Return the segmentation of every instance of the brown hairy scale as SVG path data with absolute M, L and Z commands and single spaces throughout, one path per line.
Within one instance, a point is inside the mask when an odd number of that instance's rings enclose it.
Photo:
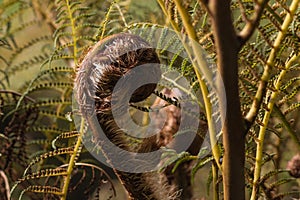
M 154 116 L 156 121 L 166 120 L 159 134 L 143 139 L 138 145 L 132 145 L 132 142 L 126 133 L 118 127 L 112 114 L 111 101 L 121 101 L 127 92 L 127 88 L 135 88 L 135 81 L 127 81 L 125 86 L 120 91 L 116 90 L 115 86 L 120 79 L 134 73 L 131 69 L 138 66 L 145 65 L 150 70 L 145 74 L 133 74 L 138 80 L 142 81 L 148 77 L 153 77 L 158 82 L 161 77 L 161 72 L 159 66 L 160 61 L 155 51 L 147 42 L 138 36 L 126 33 L 121 33 L 113 35 L 102 40 L 89 50 L 82 61 L 76 76 L 75 85 L 75 90 L 77 93 L 77 99 L 82 115 L 86 119 L 91 130 L 95 141 L 105 155 L 110 165 L 114 168 L 114 159 L 116 154 L 123 156 L 120 152 L 117 153 L 114 147 L 107 145 L 107 139 L 118 147 L 129 152 L 146 153 L 156 151 L 162 146 L 166 146 L 171 143 L 175 144 L 185 139 L 185 135 L 173 137 L 179 129 L 181 116 L 180 108 L 172 105 L 162 108 L 166 114 L 166 119 L 159 115 Z M 146 199 L 157 200 L 192 199 L 191 172 L 192 161 L 181 164 L 175 174 L 171 173 L 172 165 L 167 168 L 163 173 L 154 172 L 140 173 L 131 173 L 120 171 L 114 169 L 119 178 L 128 192 L 129 198 L 139 200 Z M 134 91 L 127 104 L 142 101 L 148 97 L 154 92 L 156 85 L 151 83 L 143 85 Z M 200 120 L 200 124 L 197 135 L 187 151 L 193 155 L 197 155 L 207 129 L 207 123 Z M 170 97 L 174 95 L 170 89 L 164 89 L 164 94 Z M 164 105 L 163 100 L 159 98 L 152 105 Z M 99 123 L 105 135 L 105 139 L 100 133 L 97 127 Z M 133 163 L 137 160 L 133 153 L 132 157 L 126 158 Z M 117 109 L 122 110 L 126 109 L 126 105 L 121 104 Z M 128 162 L 120 160 L 117 163 L 125 166 Z M 112 92 L 117 95 L 118 99 L 112 99 Z M 154 161 L 159 161 L 160 157 L 153 157 Z M 92 117 L 96 115 L 96 120 Z
M 145 153 L 157 150 L 160 146 L 157 142 L 156 136 L 145 138 L 138 147 L 132 148 L 128 140 L 128 136 L 118 127 L 112 115 L 111 104 L 112 92 L 117 82 L 120 78 L 129 74 L 131 69 L 137 66 L 149 63 L 159 63 L 159 58 L 154 50 L 148 43 L 138 36 L 126 33 L 120 33 L 109 37 L 97 43 L 87 54 L 83 60 L 77 74 L 75 84 L 75 89 L 77 93 L 77 99 L 82 114 L 87 120 L 94 137 L 108 160 L 113 157 L 114 149 L 112 149 L 105 144 L 104 139 L 99 136 L 96 126 L 99 123 L 104 132 L 106 137 L 115 145 L 125 150 Z M 174 186 L 170 186 L 165 175 L 157 172 L 137 173 L 129 173 L 116 170 L 116 173 L 128 192 L 130 199 L 140 200 L 145 199 L 157 200 L 166 199 L 178 199 L 178 193 Z M 156 89 L 156 84 L 148 84 L 136 89 L 130 99 L 130 102 L 138 102 L 143 100 L 149 96 Z M 156 77 L 159 81 L 161 74 L 160 69 L 155 65 L 148 65 L 151 69 L 151 73 L 146 75 Z M 122 93 L 126 93 L 126 91 L 114 91 L 122 97 Z M 96 121 L 91 118 L 95 113 L 98 121 Z M 113 167 L 114 163 L 110 163 Z

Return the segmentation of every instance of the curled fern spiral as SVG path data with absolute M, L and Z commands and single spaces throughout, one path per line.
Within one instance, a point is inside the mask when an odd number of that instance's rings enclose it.
M 159 58 L 155 51 L 148 43 L 138 36 L 126 33 L 120 33 L 106 38 L 97 43 L 85 56 L 77 73 L 75 84 L 75 89 L 77 93 L 77 98 L 80 108 L 82 114 L 87 120 L 94 136 L 108 160 L 112 160 L 110 164 L 114 167 L 113 154 L 115 153 L 114 149 L 106 145 L 103 138 L 98 134 L 97 129 L 94 127 L 96 122 L 101 126 L 105 135 L 114 145 L 127 151 L 142 153 L 152 152 L 159 148 L 155 135 L 144 139 L 138 146 L 133 147 L 130 143 L 127 135 L 116 123 L 112 113 L 112 93 L 118 93 L 120 98 L 127 91 L 115 91 L 114 89 L 116 84 L 122 77 L 130 75 L 132 68 L 146 64 L 150 69 L 150 73 L 146 76 L 152 76 L 159 81 L 161 74 L 159 67 Z M 178 195 L 176 191 L 175 187 L 168 185 L 166 177 L 162 174 L 156 172 L 132 173 L 115 170 L 119 178 L 125 187 L 131 199 L 150 199 L 154 200 L 163 199 L 177 199 Z M 141 101 L 147 98 L 154 90 L 157 84 L 151 83 L 142 86 L 134 91 L 128 103 Z M 97 122 L 90 120 L 92 115 L 97 115 Z M 129 81 L 127 87 L 134 87 L 135 82 Z M 136 74 L 141 80 L 145 78 L 140 74 Z M 136 159 L 133 154 L 131 160 Z

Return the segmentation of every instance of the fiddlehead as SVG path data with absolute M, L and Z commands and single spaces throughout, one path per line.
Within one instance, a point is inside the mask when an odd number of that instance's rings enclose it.
M 131 145 L 126 132 L 118 127 L 112 112 L 112 105 L 114 101 L 121 101 L 127 91 L 121 91 L 115 90 L 116 83 L 123 77 L 130 76 L 131 72 L 130 70 L 136 67 L 143 65 L 150 69 L 147 76 L 154 77 L 159 80 L 161 74 L 158 67 L 159 59 L 155 51 L 149 44 L 139 37 L 131 34 L 122 33 L 114 35 L 103 40 L 96 44 L 94 48 L 89 51 L 84 59 L 78 72 L 75 84 L 75 89 L 77 93 L 77 98 L 81 112 L 88 122 L 94 137 L 113 168 L 117 163 L 126 161 L 114 160 L 116 147 L 132 152 L 143 153 L 151 152 L 157 150 L 159 146 L 156 141 L 156 136 L 143 139 L 137 147 Z M 132 199 L 176 199 L 176 192 L 169 189 L 161 189 L 161 187 L 167 188 L 166 178 L 156 172 L 136 173 L 124 172 L 116 169 L 116 172 L 123 183 Z M 129 102 L 138 102 L 144 100 L 154 91 L 156 84 L 151 83 L 143 86 L 134 91 Z M 99 123 L 105 135 L 115 146 L 112 147 L 106 144 L 105 139 L 99 133 L 99 129 L 94 126 Z M 126 87 L 130 88 L 134 87 L 135 82 L 128 81 Z M 133 162 L 137 159 L 133 153 L 128 159 Z M 90 116 L 96 115 L 97 122 L 93 121 Z M 125 105 L 121 105 L 117 109 L 122 111 Z M 113 92 L 117 94 L 118 99 L 113 98 Z M 138 76 L 142 74 L 134 74 Z M 146 77 L 139 77 L 143 79 Z

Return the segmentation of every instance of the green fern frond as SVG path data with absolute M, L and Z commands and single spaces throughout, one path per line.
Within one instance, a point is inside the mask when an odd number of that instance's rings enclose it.
M 28 84 L 28 89 L 26 90 L 30 90 L 32 85 L 44 80 L 39 80 L 43 77 L 53 76 L 54 75 L 60 73 L 64 75 L 70 73 L 74 72 L 74 71 L 71 67 L 65 66 L 55 66 L 55 67 L 48 69 L 43 70 L 39 72 L 37 76 Z M 28 92 L 25 92 L 25 94 L 28 94 Z M 49 79 L 48 81 L 50 81 Z
M 82 31 L 90 31 L 90 35 L 98 29 L 99 25 L 95 23 L 89 23 L 89 18 L 93 17 L 95 14 L 90 8 L 84 7 L 80 1 L 71 1 L 73 2 L 65 1 L 56 1 L 55 4 L 57 8 L 57 18 L 56 22 L 58 26 L 54 33 L 54 44 L 56 48 L 55 52 L 52 56 L 51 60 L 70 58 L 74 60 L 77 66 L 80 53 L 79 48 L 81 43 L 86 44 L 95 41 L 95 39 L 91 37 L 79 37 L 82 35 Z M 71 55 L 67 56 L 66 55 L 62 56 L 61 52 L 62 54 L 67 47 Z
M 273 8 L 268 5 L 267 5 L 265 10 L 264 13 L 263 17 L 264 19 L 268 19 L 269 23 L 270 21 L 274 27 L 279 31 L 281 30 L 280 26 L 283 22 L 283 17 L 281 17 L 276 11 L 276 7 L 275 10 L 273 6 Z
M 284 96 L 279 100 L 278 105 L 280 106 L 285 103 L 289 101 L 293 98 L 299 93 L 300 89 L 300 85 L 297 85 L 299 86 L 294 86 L 296 87 L 292 88 L 292 90 L 288 91 L 288 94 Z
M 285 197 L 287 197 L 293 195 L 299 195 L 300 193 L 300 191 L 292 191 L 288 192 L 283 192 L 278 194 L 274 196 L 274 199 L 281 199 Z
M 213 161 L 214 160 L 213 156 L 207 156 L 201 159 L 193 166 L 191 174 L 192 174 L 192 180 L 193 180 L 197 172 L 202 168 L 208 164 L 208 163 Z
M 105 14 L 103 18 L 105 19 L 101 22 L 101 23 L 95 35 L 95 38 L 97 41 L 103 39 L 105 35 L 111 35 L 117 33 L 122 32 L 130 26 L 130 24 L 134 23 L 134 17 L 132 17 L 129 13 L 128 9 L 130 1 L 126 1 L 122 2 L 118 1 L 111 0 L 113 1 L 108 1 L 109 5 Z
M 26 192 L 30 192 L 46 194 L 52 194 L 59 195 L 59 197 L 62 193 L 62 192 L 59 188 L 50 186 L 30 185 L 32 186 L 30 186 L 24 190 L 23 190 L 21 195 L 20 195 L 19 199 L 22 199 L 24 193 Z
M 33 173 L 27 174 L 20 179 L 19 178 L 18 184 L 24 181 L 29 180 L 37 179 L 42 178 L 54 176 L 63 176 L 67 175 L 67 170 L 62 168 L 59 168 L 55 169 L 44 169 Z
M 295 103 L 291 104 L 288 108 L 284 110 L 283 114 L 286 115 L 300 108 L 300 102 Z
M 43 126 L 35 126 L 30 129 L 35 132 L 51 133 L 60 134 L 64 134 L 67 130 L 60 129 L 58 128 Z M 35 141 L 34 139 L 33 142 Z M 48 139 L 47 141 L 49 142 Z
M 176 173 L 175 172 L 181 164 L 186 162 L 189 161 L 193 160 L 197 160 L 198 157 L 194 156 L 190 156 L 185 154 L 181 154 L 183 155 L 180 155 L 178 161 L 177 160 L 172 170 L 172 173 Z
M 17 107 L 17 109 L 13 110 L 12 111 L 8 113 L 6 117 L 7 117 L 19 110 L 26 110 L 34 108 L 46 107 L 51 106 L 67 105 L 71 105 L 72 104 L 72 100 L 68 100 L 54 99 L 48 99 L 50 100 L 40 101 L 33 104 L 25 105 L 26 106 Z M 45 114 L 49 114 L 52 113 L 51 111 L 47 112 L 46 110 Z M 65 114 L 64 117 L 65 119 Z
M 277 180 L 277 181 L 270 184 L 268 188 L 268 190 L 272 191 L 273 190 L 279 186 L 282 185 L 289 183 L 293 181 L 295 181 L 295 179 L 293 178 L 282 178 L 284 179 Z
M 56 144 L 57 141 L 64 139 L 75 138 L 80 136 L 81 135 L 77 132 L 79 131 L 72 131 L 70 132 L 65 132 L 58 135 L 52 142 L 52 147 L 53 149 L 57 149 Z
M 1 8 L 0 12 L 1 16 L 0 21 L 0 26 L 2 27 L 6 25 L 10 22 L 13 21 L 14 18 L 22 16 L 20 17 L 22 17 L 24 13 L 31 9 L 28 3 L 24 1 L 8 1 L 10 2 L 0 4 Z
M 288 171 L 286 170 L 275 170 L 271 171 L 267 173 L 261 177 L 260 183 L 264 183 L 265 182 L 272 177 L 281 173 L 285 173 Z
M 52 82 L 48 83 L 42 83 L 33 87 L 32 86 L 28 92 L 30 93 L 37 90 L 48 89 L 53 89 L 58 90 L 60 88 L 66 89 L 67 88 L 73 89 L 73 83 L 65 82 L 57 82 L 51 83 Z
M 273 37 L 276 35 L 277 31 L 270 28 L 270 26 L 266 25 L 262 26 L 260 26 L 257 28 L 260 35 L 263 40 L 264 40 L 271 48 L 275 38 Z M 259 36 L 258 38 L 260 38 Z
M 46 139 L 34 139 L 36 140 L 31 140 L 27 142 L 28 147 L 30 145 L 46 145 L 50 143 L 50 141 Z
M 18 64 L 13 65 L 11 66 L 7 69 L 7 73 L 8 75 L 12 75 L 21 70 L 25 70 L 35 65 L 43 63 L 47 58 L 48 60 L 49 54 L 47 53 L 41 53 L 43 54 L 33 56 L 33 57 Z
M 44 116 L 52 118 L 57 119 L 67 120 L 65 114 L 66 113 L 57 112 L 49 110 L 44 110 L 41 108 L 39 108 L 38 111 L 41 116 Z M 67 105 L 69 105 L 68 103 Z
M 18 49 L 16 49 L 10 57 L 8 65 L 9 64 L 10 66 L 15 59 L 16 57 L 17 56 L 25 50 L 29 48 L 38 43 L 49 42 L 51 38 L 49 35 L 44 35 L 40 36 L 33 38 L 29 41 L 25 41 L 27 42 L 21 46 L 18 47 Z
M 30 162 L 27 167 L 25 171 L 24 172 L 24 177 L 30 169 L 31 167 L 40 162 L 48 158 L 57 156 L 58 155 L 63 155 L 67 154 L 69 155 L 73 153 L 74 151 L 74 147 L 68 147 L 64 148 L 60 148 L 53 151 L 50 151 L 43 154 L 37 157 Z
M 295 84 L 295 82 L 300 81 L 300 77 L 296 77 L 289 79 L 286 83 L 281 86 L 280 89 L 282 91 L 286 91 L 287 88 Z
M 7 84 L 9 84 L 9 77 L 5 71 L 4 70 L 0 70 L 0 72 L 1 76 L 0 77 L 1 77 L 0 82 L 1 87 L 4 89 L 5 89 Z M 2 77 L 3 76 L 5 77 Z

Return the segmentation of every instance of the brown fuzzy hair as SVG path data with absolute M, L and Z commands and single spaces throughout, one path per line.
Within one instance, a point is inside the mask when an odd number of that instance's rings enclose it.
M 75 87 L 76 95 L 82 115 L 86 118 L 97 141 L 108 160 L 113 157 L 114 150 L 107 147 L 103 138 L 99 137 L 95 123 L 99 123 L 108 139 L 118 147 L 128 151 L 145 152 L 150 152 L 158 149 L 159 147 L 156 141 L 156 137 L 146 138 L 137 150 L 133 150 L 128 143 L 127 135 L 117 125 L 112 115 L 111 107 L 112 93 L 116 84 L 121 78 L 130 74 L 132 68 L 145 64 L 150 64 L 146 66 L 151 68 L 151 72 L 146 76 L 153 76 L 159 81 L 161 74 L 158 67 L 159 59 L 154 49 L 144 40 L 138 36 L 126 33 L 121 33 L 109 37 L 97 43 L 87 54 L 83 60 L 77 74 L 75 82 Z M 128 192 L 130 199 L 135 199 L 139 200 L 144 199 L 158 200 L 163 199 L 177 199 L 178 195 L 174 188 L 168 185 L 164 175 L 157 172 L 137 173 L 130 173 L 115 170 L 118 176 Z M 148 97 L 157 86 L 153 83 L 142 86 L 133 92 L 129 102 L 136 102 L 141 101 Z M 96 115 L 97 121 L 90 119 L 92 115 Z M 116 91 L 121 94 L 127 91 Z M 127 84 L 135 84 L 134 82 Z M 132 88 L 132 85 L 127 86 Z M 132 157 L 133 161 L 136 158 Z

